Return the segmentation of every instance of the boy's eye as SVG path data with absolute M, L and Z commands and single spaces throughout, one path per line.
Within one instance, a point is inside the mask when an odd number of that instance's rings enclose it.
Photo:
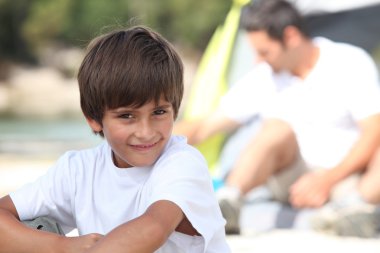
M 161 115 L 166 113 L 166 111 L 162 109 L 158 109 L 160 110 L 156 110 L 152 113 L 155 115 Z
M 120 118 L 129 119 L 133 118 L 133 115 L 131 114 L 125 113 L 127 114 L 123 114 L 119 115 Z

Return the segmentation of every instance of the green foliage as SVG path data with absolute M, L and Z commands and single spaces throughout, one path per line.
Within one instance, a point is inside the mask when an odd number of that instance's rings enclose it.
M 108 0 L 0 0 L 0 59 L 5 58 L 18 58 L 32 55 L 35 50 L 49 43 L 64 43 L 68 45 L 77 45 L 84 46 L 92 38 L 110 27 L 135 25 L 140 24 L 149 26 L 160 32 L 171 41 L 190 48 L 203 49 L 217 26 L 222 23 L 231 5 L 231 0 Z
M 137 19 L 154 28 L 159 31 L 172 41 L 176 41 L 185 46 L 194 47 L 199 49 L 203 49 L 217 26 L 222 23 L 232 3 L 230 0 L 209 0 L 205 1 L 199 0 L 151 0 L 149 1 L 131 1 L 131 9 Z
M 45 43 L 54 40 L 58 40 L 70 44 L 84 44 L 98 33 L 100 28 L 110 24 L 115 24 L 128 18 L 126 1 L 120 0 L 114 0 L 111 2 L 103 0 L 34 0 L 33 8 L 23 29 L 25 36 L 32 45 L 39 46 Z
M 21 28 L 24 36 L 30 45 L 37 46 L 43 44 L 44 42 L 48 42 L 62 32 L 69 13 L 70 1 L 66 0 L 34 0 L 31 8 L 30 12 L 26 21 Z
M 122 0 L 114 0 L 110 1 L 100 0 L 71 0 L 72 4 L 70 12 L 70 18 L 65 21 L 67 21 L 62 34 L 61 33 L 61 38 L 70 43 L 79 45 L 86 44 L 88 40 L 101 33 L 101 30 L 111 26 L 123 25 L 129 18 L 128 5 L 128 1 Z
M 21 31 L 21 28 L 25 21 L 30 9 L 31 3 L 29 0 L 0 0 L 0 61 L 4 61 L 3 59 L 11 58 L 26 61 L 33 61 L 33 58 L 30 52 L 30 49 Z

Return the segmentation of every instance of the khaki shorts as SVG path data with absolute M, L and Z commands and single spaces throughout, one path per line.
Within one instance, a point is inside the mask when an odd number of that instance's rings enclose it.
M 295 183 L 298 178 L 309 171 L 310 169 L 304 161 L 300 154 L 299 154 L 296 161 L 291 165 L 289 167 L 285 168 L 280 172 L 276 174 L 269 178 L 267 182 L 267 186 L 272 195 L 274 200 L 279 201 L 284 203 L 288 203 L 289 193 L 289 189 L 293 183 Z
M 312 168 L 306 164 L 301 155 L 298 155 L 297 160 L 292 165 L 280 172 L 270 178 L 267 182 L 267 186 L 273 197 L 273 199 L 279 201 L 283 203 L 288 203 L 289 195 L 289 189 L 293 183 L 295 183 L 298 178 L 304 174 L 308 172 L 317 170 L 317 168 Z M 339 183 L 334 189 L 331 195 L 331 199 L 338 199 L 345 196 L 349 192 L 354 191 L 360 178 L 360 174 L 355 174 L 350 176 Z

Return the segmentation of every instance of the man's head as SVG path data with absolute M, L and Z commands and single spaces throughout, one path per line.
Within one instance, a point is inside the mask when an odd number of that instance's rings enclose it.
M 266 31 L 271 39 L 273 39 L 282 42 L 284 41 L 284 32 L 287 27 L 291 26 L 297 28 L 303 36 L 307 36 L 306 30 L 304 26 L 304 22 L 302 17 L 295 7 L 288 2 L 283 0 L 257 0 L 243 8 L 241 22 L 242 28 L 248 32 L 261 31 Z
M 180 58 L 171 45 L 161 36 L 155 32 L 147 28 L 141 27 L 133 27 L 129 29 L 114 31 L 94 39 L 89 45 L 86 55 L 79 69 L 78 78 L 80 93 L 81 108 L 86 118 L 94 120 L 101 124 L 105 111 L 108 110 L 128 106 L 139 107 L 153 101 L 157 104 L 163 95 L 164 99 L 172 104 L 175 118 L 177 116 L 183 94 L 183 66 Z
M 258 57 L 270 64 L 275 71 L 279 71 L 284 69 L 288 69 L 292 66 L 288 66 L 291 62 L 295 52 L 293 49 L 298 47 L 302 41 L 308 37 L 304 25 L 302 17 L 296 9 L 296 8 L 286 1 L 282 0 L 257 0 L 243 8 L 241 23 L 242 28 L 247 31 L 249 40 L 257 53 Z

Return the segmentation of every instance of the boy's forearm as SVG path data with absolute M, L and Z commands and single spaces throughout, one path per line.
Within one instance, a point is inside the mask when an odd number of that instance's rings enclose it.
M 103 235 L 98 234 L 92 234 L 76 237 L 67 237 L 60 235 L 27 227 L 8 211 L 0 209 L 0 253 L 45 253 L 43 252 L 52 253 L 83 253 L 94 245 Z
M 8 252 L 16 253 L 30 253 L 57 252 L 61 252 L 55 249 L 60 242 L 60 236 L 55 234 L 42 231 L 35 230 L 27 227 L 20 222 L 13 214 L 6 210 L 0 210 L 0 253 L 10 253 Z
M 162 244 L 164 244 L 168 236 L 164 234 L 164 233 L 159 226 L 154 220 L 151 220 L 147 217 L 142 216 L 138 218 L 127 223 L 121 225 L 112 231 L 101 240 L 92 248 L 85 253 L 101 253 L 105 252 L 120 253 L 128 253 L 132 252 L 147 253 L 151 253 L 158 249 Z
M 144 214 L 137 218 L 121 225 L 113 230 L 108 234 L 88 251 L 85 253 L 102 253 L 106 252 L 119 253 L 133 253 L 137 252 L 142 253 L 151 253 L 153 252 L 162 246 L 184 217 L 184 216 L 180 208 L 170 201 L 158 201 L 151 205 Z
M 59 242 L 60 236 L 54 234 L 36 230 L 28 227 L 23 224 L 19 221 L 18 213 L 14 204 L 12 200 L 8 194 L 7 196 L 0 198 L 0 253 L 5 252 L 9 253 L 10 252 L 14 253 L 23 252 L 31 253 L 36 252 L 54 252 L 53 250 Z

